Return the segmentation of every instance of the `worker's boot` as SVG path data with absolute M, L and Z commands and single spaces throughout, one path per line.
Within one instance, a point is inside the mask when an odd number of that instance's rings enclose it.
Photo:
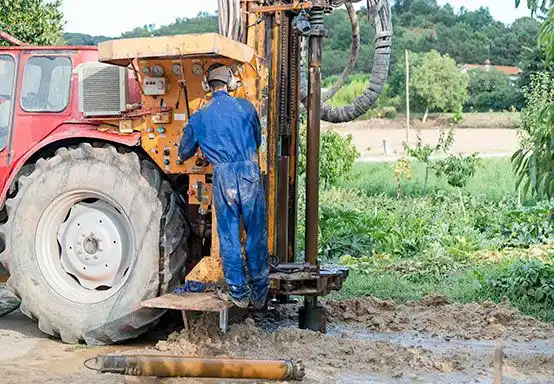
M 267 310 L 268 306 L 268 300 L 266 295 L 263 300 L 255 301 L 253 299 L 252 304 L 253 308 L 258 311 L 265 310 Z
M 239 308 L 243 309 L 247 309 L 249 306 L 250 302 L 248 299 L 244 299 L 240 300 L 233 297 L 228 291 L 218 287 L 216 290 L 216 294 L 218 298 L 222 300 L 227 302 L 231 302 L 236 306 Z

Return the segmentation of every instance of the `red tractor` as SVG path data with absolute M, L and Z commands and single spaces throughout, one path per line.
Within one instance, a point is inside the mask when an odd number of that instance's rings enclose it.
M 84 116 L 82 110 L 140 101 L 140 91 L 132 77 L 128 82 L 127 95 L 118 99 L 119 84 L 112 84 L 113 93 L 104 88 L 112 83 L 100 80 L 104 90 L 94 89 L 94 84 L 81 84 L 76 72 L 84 63 L 98 63 L 97 47 L 42 47 L 21 45 L 0 48 L 0 177 L 2 212 L 0 260 L 10 274 L 7 286 L 22 299 L 20 310 L 38 322 L 39 328 L 47 334 L 60 336 L 64 342 L 110 343 L 136 336 L 164 312 L 135 307 L 141 300 L 167 292 L 170 284 L 176 284 L 185 260 L 186 226 L 181 209 L 177 208 L 180 198 L 163 179 L 161 171 L 141 152 L 139 131 L 120 134 L 101 129 L 100 123 Z M 113 100 L 89 97 L 99 91 Z M 138 205 L 142 209 L 129 209 Z

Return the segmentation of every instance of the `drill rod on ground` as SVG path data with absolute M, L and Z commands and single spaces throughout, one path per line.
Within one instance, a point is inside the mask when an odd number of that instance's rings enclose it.
M 302 381 L 305 375 L 304 365 L 299 361 L 281 360 L 220 359 L 214 358 L 184 357 L 180 356 L 119 355 L 104 355 L 85 361 L 85 367 L 103 373 L 109 373 L 133 376 L 168 377 L 222 378 L 233 379 L 252 379 L 281 381 L 290 380 Z M 95 366 L 86 365 L 91 361 L 95 361 Z

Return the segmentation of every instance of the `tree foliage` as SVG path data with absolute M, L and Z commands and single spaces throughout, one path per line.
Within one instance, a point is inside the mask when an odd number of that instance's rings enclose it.
M 64 24 L 63 19 L 63 15 L 60 10 L 61 4 L 61 0 L 50 1 L 42 0 L 0 0 L 0 30 L 7 32 L 22 41 L 27 43 L 41 45 L 50 45 L 63 43 L 62 34 Z
M 467 108 L 472 111 L 482 112 L 493 111 L 503 111 L 513 109 L 511 108 L 521 109 L 522 105 L 522 96 L 519 88 L 510 78 L 500 71 L 493 69 L 489 71 L 473 70 L 469 71 L 469 99 L 467 103 Z
M 320 151 L 319 178 L 322 185 L 327 186 L 332 186 L 337 184 L 341 178 L 348 177 L 356 161 L 361 156 L 353 142 L 353 138 L 351 135 L 343 136 L 333 130 L 327 130 L 321 133 Z M 305 123 L 302 123 L 300 129 L 299 156 L 299 175 L 305 175 L 306 171 L 307 129 Z
M 101 42 L 106 41 L 112 38 L 105 36 L 91 36 L 86 34 L 76 33 L 64 33 L 63 37 L 65 41 L 65 44 L 75 46 L 93 46 L 97 45 Z
M 412 74 L 410 87 L 414 94 L 414 99 L 427 108 L 434 110 L 447 111 L 453 111 L 456 106 L 464 104 L 467 99 L 468 94 L 467 92 L 469 80 L 468 75 L 460 71 L 453 59 L 447 56 L 444 56 L 434 50 L 422 55 L 412 55 L 411 66 L 411 70 Z
M 517 186 L 522 188 L 524 193 L 530 192 L 534 195 L 540 197 L 554 197 L 554 86 L 554 81 L 547 72 L 532 76 L 531 87 L 525 92 L 526 106 L 522 113 L 522 123 L 521 127 L 522 135 L 521 147 L 512 157 L 515 170 L 518 175 Z
M 524 192 L 530 190 L 532 194 L 540 198 L 554 198 L 554 100 L 550 91 L 553 84 L 551 77 L 546 73 L 538 77 L 532 77 L 531 89 L 526 98 L 526 110 L 523 114 L 523 129 L 527 136 L 527 141 L 523 142 L 522 148 L 513 155 L 512 159 L 518 178 L 517 186 L 522 188 Z M 540 29 L 540 35 L 538 40 L 539 48 L 544 50 L 547 62 L 552 63 L 554 59 L 554 0 L 528 0 L 528 7 L 534 14 L 541 13 L 547 15 Z M 515 0 L 516 6 L 519 6 L 520 0 Z

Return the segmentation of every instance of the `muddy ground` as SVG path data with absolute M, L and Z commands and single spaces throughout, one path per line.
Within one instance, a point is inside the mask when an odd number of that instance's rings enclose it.
M 296 307 L 281 307 L 264 314 L 234 314 L 228 335 L 219 334 L 216 317 L 208 315 L 191 318 L 189 331 L 178 329 L 166 338 L 155 332 L 126 346 L 114 346 L 98 348 L 66 345 L 47 338 L 38 331 L 35 324 L 16 311 L 0 320 L 0 375 L 2 383 L 123 383 L 132 381 L 119 376 L 97 374 L 84 368 L 83 361 L 100 354 L 119 353 L 163 354 L 179 354 L 191 356 L 213 356 L 290 359 L 299 359 L 305 363 L 307 375 L 304 382 L 309 384 L 332 383 L 491 383 L 494 346 L 501 341 L 504 349 L 504 383 L 554 383 L 554 327 L 524 316 L 510 307 L 509 303 L 450 304 L 443 297 L 429 297 L 418 303 L 399 305 L 392 302 L 369 298 L 324 303 L 330 315 L 327 335 L 296 329 Z M 166 379 L 161 383 L 228 383 L 237 381 Z

